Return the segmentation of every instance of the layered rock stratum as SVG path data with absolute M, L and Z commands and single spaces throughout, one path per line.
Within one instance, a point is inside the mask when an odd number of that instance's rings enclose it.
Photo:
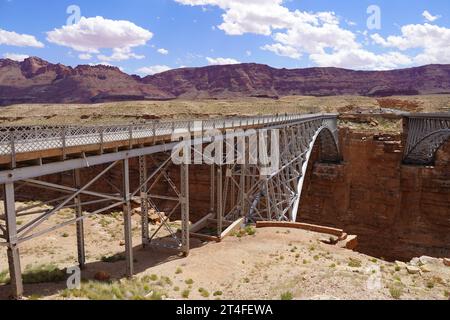
M 176 69 L 143 78 L 136 75 L 129 75 L 123 72 L 119 68 L 101 65 L 81 65 L 74 68 L 60 64 L 53 64 L 36 57 L 32 57 L 20 62 L 0 58 L 0 105 L 8 105 L 22 103 L 90 103 L 135 100 L 167 100 L 179 98 L 186 99 L 223 99 L 249 97 L 276 98 L 284 96 L 335 96 L 339 95 L 380 96 L 429 94 L 450 94 L 450 65 L 430 65 L 407 69 L 387 71 L 357 71 L 333 68 L 279 69 L 259 64 L 245 64 Z

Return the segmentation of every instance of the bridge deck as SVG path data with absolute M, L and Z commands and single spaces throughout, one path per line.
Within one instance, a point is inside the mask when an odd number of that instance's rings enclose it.
M 199 121 L 150 122 L 142 125 L 116 126 L 72 126 L 50 127 L 5 127 L 0 130 L 0 165 L 8 165 L 13 168 L 20 162 L 50 158 L 66 158 L 72 155 L 78 155 L 84 153 L 93 153 L 102 154 L 119 150 L 135 148 L 169 142 L 174 133 L 181 130 L 186 130 L 192 134 L 203 132 L 208 130 L 255 129 L 305 120 L 311 120 L 319 116 L 323 117 L 327 115 L 284 115 L 280 116 L 260 116 L 244 118 L 233 118 Z

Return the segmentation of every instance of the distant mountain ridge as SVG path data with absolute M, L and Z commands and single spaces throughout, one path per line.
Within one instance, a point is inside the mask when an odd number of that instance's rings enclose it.
M 74 68 L 58 64 L 53 64 L 36 57 L 32 57 L 20 62 L 0 58 L 0 106 L 21 103 L 90 103 L 127 100 L 164 100 L 180 98 L 187 99 L 223 99 L 245 97 L 258 97 L 275 98 L 291 95 L 330 96 L 339 95 L 384 96 L 396 95 L 441 94 L 450 93 L 450 65 L 434 65 L 390 71 L 357 71 L 335 68 L 279 69 L 259 64 L 244 64 L 177 69 L 142 78 L 135 75 L 128 75 L 116 67 L 81 65 Z

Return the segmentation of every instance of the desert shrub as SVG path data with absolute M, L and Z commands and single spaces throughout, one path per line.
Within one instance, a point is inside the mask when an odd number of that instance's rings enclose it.
M 205 289 L 203 288 L 199 288 L 198 290 L 202 297 L 208 298 L 210 296 L 209 292 Z
M 352 258 L 351 257 L 348 263 L 348 266 L 354 268 L 360 268 L 362 266 L 362 262 L 358 259 Z
M 403 289 L 401 285 L 397 284 L 394 284 L 389 287 L 389 291 L 392 297 L 393 298 L 397 300 L 400 299 L 403 293 Z
M 9 271 L 7 270 L 5 270 L 0 272 L 0 284 L 8 284 L 10 280 L 9 275 Z
M 50 264 L 46 265 L 39 265 L 34 267 L 28 266 L 25 270 L 23 274 L 23 282 L 27 284 L 44 283 L 55 282 L 59 282 L 65 280 L 67 276 L 65 270 L 60 270 L 57 266 Z
M 124 254 L 122 253 L 118 253 L 120 254 L 117 254 L 109 256 L 103 256 L 101 259 L 102 262 L 109 263 L 115 263 L 117 262 L 126 260 L 126 258 Z
M 66 289 L 60 293 L 62 297 L 86 298 L 90 300 L 161 300 L 164 294 L 159 287 L 146 285 L 142 280 L 136 279 L 125 280 L 108 283 L 93 281 L 85 282 L 81 284 L 81 288 L 72 290 Z
M 293 300 L 293 294 L 290 292 L 285 292 L 281 294 L 281 300 Z
M 187 289 L 182 292 L 182 297 L 186 299 L 188 299 L 190 294 L 190 290 Z

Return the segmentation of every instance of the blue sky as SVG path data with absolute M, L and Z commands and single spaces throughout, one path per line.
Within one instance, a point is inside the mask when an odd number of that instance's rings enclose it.
M 49 61 L 70 65 L 103 63 L 118 66 L 128 73 L 148 74 L 172 68 L 243 62 L 256 62 L 278 67 L 294 68 L 316 66 L 332 66 L 359 69 L 386 69 L 401 68 L 432 63 L 450 63 L 450 7 L 445 0 L 410 0 L 380 1 L 350 0 L 341 1 L 323 0 L 231 0 L 70 0 L 0 0 L 0 57 L 8 57 L 19 60 L 27 56 L 38 56 Z M 79 7 L 81 20 L 76 18 Z

